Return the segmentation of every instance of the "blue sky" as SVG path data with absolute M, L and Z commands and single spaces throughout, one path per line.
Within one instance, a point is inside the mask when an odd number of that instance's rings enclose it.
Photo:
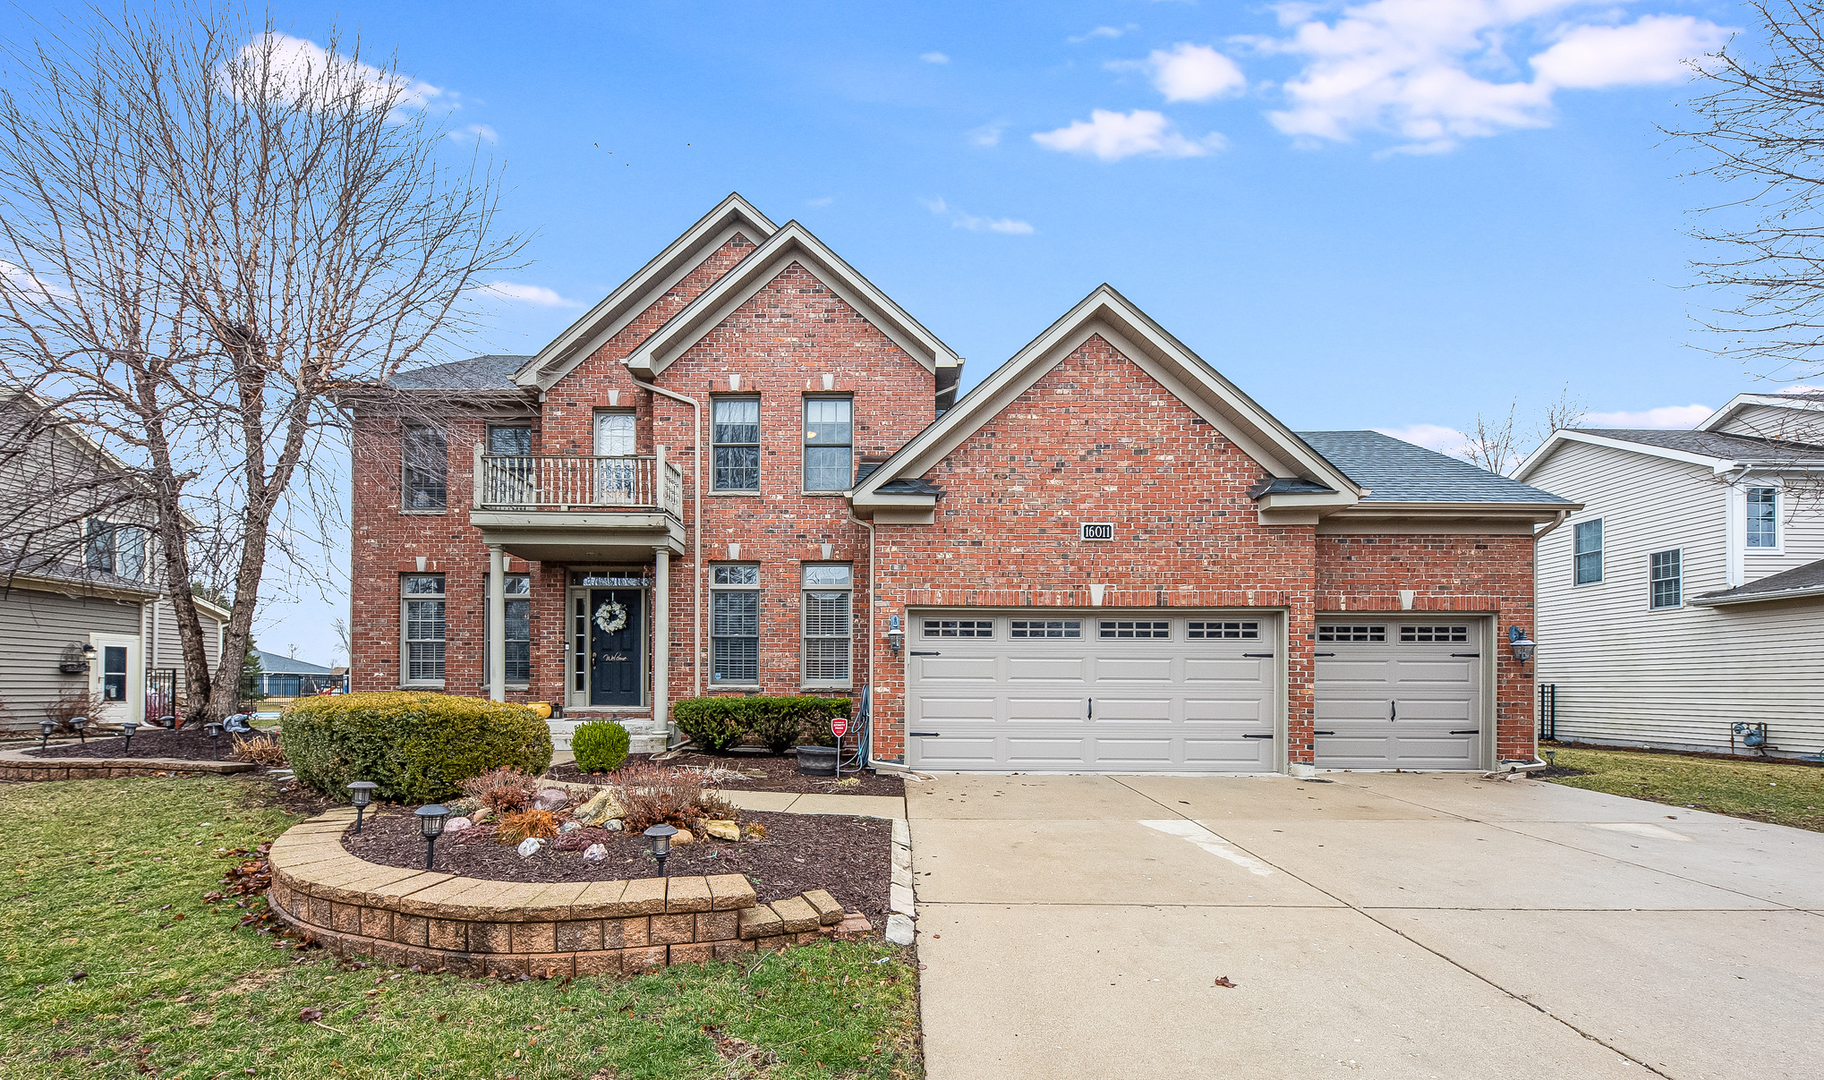
M 453 156 L 475 144 L 506 168 L 506 224 L 535 234 L 527 268 L 504 279 L 494 321 L 470 351 L 531 353 L 732 189 L 778 221 L 797 217 L 962 354 L 971 386 L 1100 282 L 1110 282 L 1292 427 L 1401 429 L 1428 441 L 1518 397 L 1523 418 L 1569 388 L 1599 414 L 1647 413 L 1674 423 L 1751 386 L 1747 374 L 1707 354 L 1693 320 L 1713 299 L 1689 289 L 1687 212 L 1714 194 L 1660 133 L 1689 91 L 1679 58 L 1711 50 L 1749 20 L 1738 4 L 1664 0 L 1595 4 L 1545 0 L 1407 0 L 1403 3 L 1254 5 L 1110 0 L 1029 4 L 706 3 L 361 5 L 282 4 L 274 13 L 286 32 L 321 43 L 339 16 L 372 56 L 391 54 L 457 128 Z M 263 647 L 321 659 L 333 646 L 328 607 L 314 601 L 269 607 Z

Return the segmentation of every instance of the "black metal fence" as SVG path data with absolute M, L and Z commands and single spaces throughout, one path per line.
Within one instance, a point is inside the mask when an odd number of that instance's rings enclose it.
M 1538 725 L 1538 739 L 1543 740 L 1555 740 L 1556 700 L 1556 684 L 1539 684 Z
M 142 721 L 156 723 L 166 716 L 177 714 L 179 702 L 178 697 L 178 669 L 147 669 L 144 702 L 144 715 Z

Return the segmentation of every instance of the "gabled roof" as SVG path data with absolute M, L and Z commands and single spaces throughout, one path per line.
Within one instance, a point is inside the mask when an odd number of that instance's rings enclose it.
M 1785 409 L 1801 412 L 1824 410 L 1824 391 L 1795 389 L 1785 393 L 1743 393 L 1736 396 L 1697 426 L 1698 430 L 1707 431 L 1717 430 L 1745 408 L 1755 406 Z
M 1718 473 L 1738 468 L 1824 468 L 1824 446 L 1705 430 L 1637 429 L 1576 429 L 1559 429 L 1524 461 L 1513 476 L 1522 481 L 1565 443 L 1579 443 L 1606 447 L 1707 467 Z
M 307 662 L 283 655 L 255 649 L 263 674 L 318 674 L 327 675 L 333 673 L 331 668 Z
M 444 390 L 517 391 L 521 389 L 514 379 L 514 373 L 531 358 L 523 355 L 490 354 L 459 361 L 430 365 L 399 372 L 388 382 L 393 388 L 411 390 Z
M 790 221 L 773 233 L 752 252 L 666 322 L 627 357 L 626 364 L 637 380 L 649 382 L 794 262 L 802 266 L 936 376 L 940 408 L 960 377 L 962 358 L 796 221 Z
M 996 370 L 951 409 L 858 483 L 851 500 L 858 507 L 897 505 L 907 497 L 887 488 L 897 482 L 918 479 L 997 415 L 1093 335 L 1100 335 L 1277 478 L 1306 481 L 1310 487 L 1287 493 L 1263 493 L 1261 498 L 1283 500 L 1306 508 L 1352 504 L 1364 494 L 1358 485 L 1109 285 L 1104 283 Z
M 1690 598 L 1687 602 L 1696 606 L 1719 606 L 1824 596 L 1824 558 L 1732 589 Z
M 777 227 L 736 192 L 731 194 L 528 361 L 514 375 L 518 386 L 546 390 L 605 343 L 711 254 L 720 249 L 738 231 L 758 244 L 774 234 Z
M 1363 496 L 1362 503 L 1477 503 L 1506 504 L 1533 503 L 1568 507 L 1574 504 L 1555 495 L 1486 470 L 1464 461 L 1399 440 L 1376 431 L 1299 431 L 1300 437 L 1369 492 Z

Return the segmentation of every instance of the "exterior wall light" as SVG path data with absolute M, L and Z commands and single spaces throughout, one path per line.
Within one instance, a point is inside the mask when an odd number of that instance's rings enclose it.
M 127 720 L 122 722 L 121 727 L 125 741 L 123 748 L 123 752 L 130 752 L 130 747 L 131 739 L 139 725 L 139 721 Z
M 901 623 L 900 615 L 895 614 L 890 616 L 889 627 L 886 635 L 891 655 L 896 656 L 900 654 L 905 636 Z
M 93 644 L 82 644 L 72 641 L 63 648 L 59 657 L 59 671 L 64 674 L 73 674 L 84 673 L 90 670 L 90 663 L 97 654 Z
M 374 782 L 359 780 L 346 785 L 351 793 L 351 800 L 357 811 L 357 822 L 355 833 L 360 834 L 362 830 L 365 809 L 371 802 L 373 794 L 377 787 Z
M 670 849 L 671 839 L 678 831 L 675 827 L 663 823 L 647 828 L 642 834 L 650 840 L 652 853 L 657 860 L 662 876 L 666 876 L 665 865 Z
M 1508 636 L 1515 660 L 1524 666 L 1533 656 L 1537 645 L 1516 625 L 1512 625 Z
M 420 828 L 427 845 L 426 870 L 433 869 L 435 839 L 443 832 L 445 822 L 449 815 L 448 809 L 439 803 L 420 807 L 414 811 L 420 822 Z
M 205 734 L 212 741 L 212 760 L 219 760 L 219 739 L 222 732 L 222 723 L 211 721 L 204 724 L 203 730 Z

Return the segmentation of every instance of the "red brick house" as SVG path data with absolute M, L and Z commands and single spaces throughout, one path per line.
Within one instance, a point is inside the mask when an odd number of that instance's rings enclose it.
M 558 704 L 560 741 L 580 717 L 615 716 L 649 749 L 664 743 L 670 700 L 717 693 L 872 693 L 872 759 L 919 768 L 1030 771 L 1302 771 L 1306 768 L 1480 768 L 1533 750 L 1531 673 L 1506 646 L 1508 628 L 1532 629 L 1534 535 L 1575 508 L 1560 498 L 1373 432 L 1292 432 L 1112 289 L 1100 287 L 958 402 L 961 358 L 796 222 L 776 225 L 732 195 L 536 356 L 488 356 L 416 370 L 396 380 L 427 403 L 411 424 L 374 408 L 357 408 L 353 628 L 356 689 L 422 688 Z

